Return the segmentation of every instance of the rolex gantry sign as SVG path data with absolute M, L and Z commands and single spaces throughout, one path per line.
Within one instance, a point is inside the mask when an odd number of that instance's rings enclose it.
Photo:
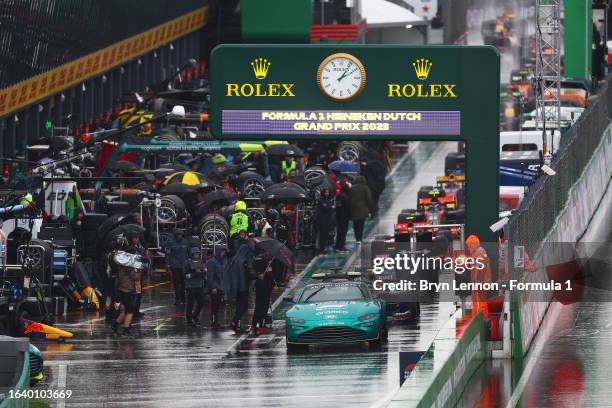
M 498 218 L 499 105 L 499 55 L 494 48 L 486 46 L 391 46 L 306 44 L 302 45 L 228 45 L 215 47 L 211 55 L 211 131 L 219 139 L 287 139 L 360 140 L 368 139 L 387 140 L 425 140 L 466 141 L 468 147 L 467 170 L 469 182 L 467 196 L 474 185 L 480 185 L 480 204 L 476 201 L 468 212 L 483 210 L 472 214 L 480 224 L 492 225 Z M 486 238 L 486 228 L 478 228 Z
M 482 121 L 497 121 L 496 117 L 483 115 L 488 111 L 496 110 L 499 78 L 495 73 L 499 68 L 499 58 L 496 51 L 489 47 L 326 46 L 310 45 L 289 46 L 275 45 L 221 45 L 212 52 L 212 130 L 215 137 L 236 139 L 265 137 L 328 138 L 340 139 L 424 137 L 428 139 L 462 139 L 467 119 L 471 117 L 474 122 L 469 122 L 480 132 Z

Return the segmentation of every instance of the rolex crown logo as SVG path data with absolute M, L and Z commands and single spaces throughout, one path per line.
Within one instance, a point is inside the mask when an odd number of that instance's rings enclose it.
M 267 59 L 261 58 L 257 58 L 251 62 L 251 65 L 253 69 L 256 78 L 260 80 L 266 78 L 269 68 L 271 64 Z
M 432 65 L 432 64 L 429 60 L 421 58 L 422 59 L 418 59 L 412 64 L 416 73 L 418 79 L 420 80 L 424 80 L 428 78 L 429 72 Z

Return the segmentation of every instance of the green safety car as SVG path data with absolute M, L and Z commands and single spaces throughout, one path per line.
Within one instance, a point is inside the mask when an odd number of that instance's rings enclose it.
M 285 299 L 296 304 L 287 311 L 285 318 L 286 326 L 286 344 L 290 351 L 304 348 L 313 344 L 327 344 L 369 342 L 371 346 L 378 346 L 387 339 L 386 306 L 385 301 L 376 297 L 369 289 L 365 283 L 334 277 L 331 281 L 327 278 L 320 282 L 307 285 L 296 300 L 292 298 Z

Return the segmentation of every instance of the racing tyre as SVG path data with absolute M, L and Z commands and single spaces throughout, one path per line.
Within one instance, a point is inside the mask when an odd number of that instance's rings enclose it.
M 229 226 L 226 220 L 221 216 L 210 214 L 202 219 L 199 229 L 200 235 L 200 239 L 202 244 L 210 247 L 219 245 L 227 247 L 229 239 Z
M 374 349 L 375 350 L 379 350 L 382 346 L 382 344 L 387 342 L 388 338 L 388 331 L 386 327 L 383 327 L 379 330 L 378 339 L 370 342 L 370 348 Z
M 28 245 L 23 245 L 18 248 L 18 259 L 19 264 L 28 264 L 30 267 L 34 275 L 42 282 L 48 282 L 45 278 L 46 272 L 50 270 L 52 263 L 53 253 L 50 244 L 45 241 L 37 239 L 32 239 Z
M 185 204 L 183 200 L 179 197 L 174 195 L 161 196 L 161 204 L 158 210 L 157 214 L 159 222 L 165 224 L 171 223 L 175 223 L 183 219 L 185 215 Z
M 322 183 L 327 174 L 323 168 L 319 166 L 311 166 L 305 170 L 304 174 L 304 178 L 308 186 L 313 186 Z
M 258 198 L 261 193 L 265 190 L 265 181 L 264 177 L 259 174 L 252 171 L 245 171 L 239 175 L 237 182 L 238 190 L 247 198 Z
M 346 141 L 340 143 L 337 150 L 337 155 L 339 159 L 356 163 L 359 161 L 360 155 L 363 148 L 360 142 L 350 141 Z

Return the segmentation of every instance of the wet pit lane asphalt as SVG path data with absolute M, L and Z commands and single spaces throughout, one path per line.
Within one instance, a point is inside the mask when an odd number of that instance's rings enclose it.
M 57 326 L 72 331 L 75 337 L 63 344 L 49 342 L 36 344 L 43 353 L 45 361 L 45 377 L 36 389 L 70 389 L 73 393 L 70 399 L 46 402 L 51 406 L 104 407 L 126 406 L 133 407 L 308 407 L 382 406 L 399 387 L 399 351 L 424 351 L 456 308 L 453 303 L 422 304 L 420 320 L 409 324 L 396 324 L 390 328 L 388 344 L 377 350 L 370 350 L 367 345 L 318 347 L 300 354 L 288 354 L 285 344 L 282 321 L 276 321 L 272 333 L 255 337 L 239 336 L 227 329 L 212 331 L 207 328 L 194 329 L 186 326 L 182 307 L 174 306 L 172 288 L 166 276 L 154 276 L 145 286 L 142 309 L 145 315 L 134 327 L 135 339 L 128 339 L 116 337 L 105 323 L 103 314 L 89 311 L 72 311 L 56 322 Z M 391 233 L 397 210 L 405 207 L 407 193 L 413 198 L 420 185 L 431 184 L 434 177 L 443 173 L 444 155 L 456 149 L 456 143 L 421 143 L 412 145 L 412 152 L 398 166 L 391 178 L 382 200 L 387 200 L 388 216 L 382 215 L 369 230 L 373 233 Z M 297 260 L 298 270 L 303 269 L 312 257 L 311 253 L 301 252 Z M 223 307 L 222 324 L 230 320 L 231 310 Z M 208 311 L 206 306 L 202 321 L 208 323 Z

